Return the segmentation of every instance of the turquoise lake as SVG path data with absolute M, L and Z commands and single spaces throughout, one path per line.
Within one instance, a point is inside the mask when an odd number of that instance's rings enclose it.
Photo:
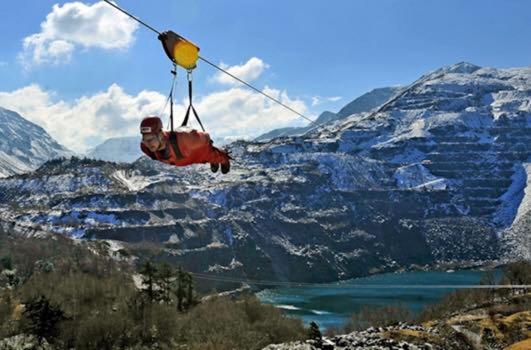
M 352 313 L 358 311 L 364 306 L 382 306 L 399 304 L 406 307 L 415 312 L 419 312 L 424 306 L 437 302 L 446 294 L 462 286 L 478 284 L 485 272 L 476 270 L 463 270 L 452 272 L 437 271 L 425 272 L 412 272 L 381 274 L 367 277 L 348 280 L 335 284 L 326 285 L 268 289 L 258 292 L 257 296 L 263 303 L 272 304 L 284 310 L 288 316 L 301 318 L 306 325 L 313 320 L 323 329 L 334 327 L 342 327 L 348 320 Z M 423 287 L 418 285 L 431 285 L 428 287 Z M 439 286 L 449 286 L 440 288 Z

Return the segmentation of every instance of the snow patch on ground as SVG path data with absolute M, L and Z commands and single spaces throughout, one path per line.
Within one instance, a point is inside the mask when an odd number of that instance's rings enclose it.
M 520 202 L 515 218 L 510 227 L 502 232 L 503 239 L 506 246 L 506 258 L 510 260 L 531 260 L 531 163 L 527 162 L 523 164 L 524 171 L 524 176 L 519 175 L 518 180 L 522 181 L 521 177 L 524 177 L 523 181 L 525 186 L 523 190 L 523 197 Z
M 418 189 L 441 190 L 445 190 L 449 188 L 449 184 L 447 180 L 443 178 L 439 178 L 430 173 L 428 169 L 421 164 L 417 163 L 401 167 L 396 170 L 393 176 L 396 181 L 398 187 L 404 189 Z
M 148 178 L 141 176 L 128 176 L 124 170 L 119 170 L 115 172 L 110 176 L 126 187 L 130 191 L 139 191 L 153 183 Z
M 529 177 L 531 174 L 531 163 L 525 163 L 523 164 L 517 164 L 513 167 L 514 173 L 511 178 L 512 182 L 508 189 L 500 198 L 502 201 L 500 208 L 493 216 L 493 222 L 501 226 L 507 227 L 508 226 L 519 218 L 518 214 L 523 215 L 523 213 L 531 209 L 531 188 L 526 187 Z M 524 200 L 523 202 L 524 195 L 530 196 L 527 204 Z M 528 168 L 526 173 L 526 167 Z
M 243 267 L 243 264 L 234 258 L 233 258 L 228 266 L 223 266 L 218 264 L 212 265 L 208 267 L 208 272 L 225 272 L 237 269 Z
M 86 216 L 85 220 L 84 221 L 85 223 L 91 225 L 95 225 L 101 223 L 113 225 L 120 225 L 121 221 L 117 219 L 115 215 L 111 214 L 105 214 L 94 212 L 89 212 Z
M 525 186 L 524 191 L 524 195 L 521 201 L 514 221 L 518 221 L 523 218 L 524 214 L 531 211 L 531 163 L 527 163 L 521 164 L 524 171 L 522 175 L 523 179 L 524 185 Z M 531 227 L 530 229 L 530 236 L 531 234 Z

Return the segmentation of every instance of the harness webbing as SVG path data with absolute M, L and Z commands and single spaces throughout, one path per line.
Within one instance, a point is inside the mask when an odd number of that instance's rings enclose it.
M 205 129 L 194 107 L 192 103 L 192 99 L 193 91 L 192 85 L 191 72 L 188 72 L 188 80 L 189 100 L 189 105 L 185 115 L 185 117 L 183 121 L 181 126 L 187 126 L 190 114 L 190 111 L 192 111 L 201 127 L 204 132 L 206 130 Z
M 179 145 L 178 147 L 177 133 L 173 131 L 170 131 L 169 135 L 169 139 L 168 141 L 171 148 L 175 154 L 175 155 L 177 159 L 181 159 L 185 158 L 180 150 Z M 159 151 L 152 152 L 150 149 L 145 146 L 142 147 L 143 151 L 153 160 L 158 160 L 162 161 L 167 159 L 161 156 Z
M 193 98 L 193 88 L 191 75 L 191 71 L 188 71 L 188 85 L 189 105 L 186 112 L 184 119 L 181 125 L 183 127 L 187 126 L 189 120 L 190 112 L 191 110 L 196 118 L 204 133 L 205 129 L 192 102 Z M 170 131 L 174 133 L 173 110 L 173 94 L 175 85 L 173 83 L 169 94 L 168 99 L 170 103 Z M 174 77 L 174 82 L 176 75 L 176 67 L 174 63 L 174 68 L 171 72 Z
M 174 76 L 172 85 L 169 96 L 170 104 L 170 130 L 173 134 L 174 129 L 173 116 L 173 93 L 175 85 L 176 73 L 176 66 L 174 63 L 174 68 L 171 72 L 172 75 Z
M 177 133 L 172 130 L 169 135 L 169 142 L 176 156 L 176 158 L 181 159 L 185 158 L 184 157 L 181 152 L 178 145 L 177 138 Z

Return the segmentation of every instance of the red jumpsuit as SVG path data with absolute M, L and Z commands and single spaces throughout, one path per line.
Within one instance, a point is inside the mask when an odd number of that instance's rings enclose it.
M 163 130 L 163 135 L 166 140 L 166 148 L 160 151 L 152 152 L 141 142 L 141 150 L 151 158 L 171 165 L 182 166 L 198 163 L 229 164 L 230 156 L 225 152 L 213 146 L 210 137 L 208 133 L 195 130 L 189 131 L 176 131 L 177 149 L 175 149 L 170 138 L 170 132 Z

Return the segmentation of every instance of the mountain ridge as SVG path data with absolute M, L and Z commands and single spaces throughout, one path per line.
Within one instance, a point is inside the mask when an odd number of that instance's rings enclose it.
M 376 88 L 356 98 L 340 109 L 340 111 L 336 113 L 325 111 L 321 113 L 314 123 L 304 127 L 289 127 L 272 130 L 257 137 L 254 141 L 267 141 L 275 137 L 288 136 L 300 136 L 309 131 L 319 127 L 323 124 L 329 123 L 340 120 L 354 114 L 368 112 L 374 108 L 378 107 L 401 89 L 400 87 L 385 87 L 383 88 Z
M 194 272 L 209 273 L 219 277 L 309 282 L 327 282 L 381 272 L 447 263 L 457 265 L 476 264 L 505 257 L 518 258 L 525 249 L 515 253 L 514 246 L 499 238 L 514 224 L 521 228 L 512 230 L 511 242 L 526 242 L 526 201 L 528 188 L 520 168 L 528 169 L 531 139 L 531 68 L 507 69 L 473 68 L 459 63 L 422 76 L 373 112 L 356 114 L 338 122 L 322 126 L 305 135 L 260 142 L 237 141 L 229 146 L 237 161 L 228 175 L 213 174 L 203 165 L 181 168 L 170 167 L 142 157 L 131 164 L 96 163 L 88 160 L 44 165 L 39 172 L 0 181 L 0 200 L 5 203 L 16 202 L 19 208 L 10 211 L 7 203 L 0 212 L 0 220 L 36 225 L 49 231 L 77 237 L 113 240 L 134 244 L 148 241 L 162 247 L 156 258 L 180 265 Z

